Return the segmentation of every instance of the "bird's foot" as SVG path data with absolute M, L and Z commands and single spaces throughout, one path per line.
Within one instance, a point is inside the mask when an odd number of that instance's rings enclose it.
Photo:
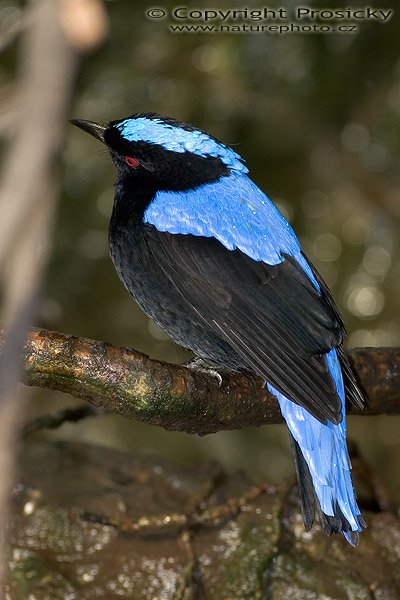
M 207 374 L 217 380 L 219 389 L 222 385 L 223 379 L 220 373 L 216 370 L 219 366 L 212 365 L 203 359 L 198 357 L 184 364 L 185 367 L 192 370 L 202 372 Z

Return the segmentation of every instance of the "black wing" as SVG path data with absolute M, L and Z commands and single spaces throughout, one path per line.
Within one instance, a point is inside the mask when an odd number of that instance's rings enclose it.
M 304 407 L 320 421 L 325 422 L 327 418 L 337 424 L 341 419 L 341 401 L 337 394 L 323 354 L 342 344 L 344 333 L 343 324 L 328 291 L 320 295 L 295 259 L 287 255 L 281 264 L 271 266 L 253 260 L 239 250 L 230 251 L 213 238 L 159 232 L 154 226 L 146 225 L 143 231 L 148 251 L 185 301 L 189 304 L 212 330 L 229 344 L 252 370 L 269 382 L 291 400 Z

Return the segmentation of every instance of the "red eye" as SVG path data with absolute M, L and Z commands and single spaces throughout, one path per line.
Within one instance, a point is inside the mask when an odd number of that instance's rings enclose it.
M 139 163 L 138 162 L 135 158 L 129 156 L 125 156 L 125 161 L 128 166 L 133 168 L 137 167 Z

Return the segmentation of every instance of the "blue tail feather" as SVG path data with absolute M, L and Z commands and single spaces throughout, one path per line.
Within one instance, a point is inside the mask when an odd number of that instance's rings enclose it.
M 323 424 L 301 407 L 288 399 L 268 383 L 267 388 L 278 398 L 282 414 L 295 441 L 298 445 L 309 471 L 324 523 L 331 533 L 338 531 L 342 533 L 349 543 L 355 546 L 358 542 L 358 534 L 365 524 L 357 504 L 350 471 L 351 466 L 346 444 L 345 395 L 342 374 L 336 350 L 332 349 L 326 356 L 327 364 L 330 372 L 335 383 L 338 394 L 342 401 L 342 421 L 336 425 L 327 420 L 326 424 Z

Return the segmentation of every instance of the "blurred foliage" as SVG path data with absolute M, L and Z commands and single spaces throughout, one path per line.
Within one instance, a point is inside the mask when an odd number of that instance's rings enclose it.
M 297 232 L 306 251 L 332 289 L 347 326 L 350 346 L 400 345 L 400 257 L 399 234 L 400 204 L 400 60 L 399 19 L 394 5 L 376 1 L 375 8 L 393 8 L 396 14 L 387 25 L 374 22 L 361 25 L 358 34 L 288 34 L 284 36 L 259 33 L 239 34 L 171 34 L 166 20 L 150 21 L 143 16 L 148 3 L 117 0 L 106 2 L 111 22 L 110 38 L 103 48 L 83 66 L 73 116 L 102 121 L 148 111 L 164 113 L 194 123 L 234 147 L 246 160 L 254 179 L 280 207 Z M 119 282 L 108 257 L 107 230 L 113 195 L 114 168 L 105 151 L 86 135 L 71 129 L 65 155 L 64 190 L 55 231 L 52 261 L 45 286 L 40 325 L 130 346 L 166 361 L 182 361 L 189 354 L 173 345 L 137 308 Z M 79 437 L 134 451 L 155 452 L 184 461 L 218 458 L 229 470 L 240 466 L 257 479 L 279 480 L 293 471 L 285 430 L 278 426 L 218 434 L 204 439 L 171 433 L 114 418 L 65 427 L 52 437 Z M 380 471 L 385 482 L 399 498 L 400 418 L 384 417 L 350 419 L 350 436 L 357 440 L 365 457 Z M 43 412 L 72 400 L 53 393 L 35 392 L 32 397 L 31 412 Z M 0 82 L 6 90 L 14 71 L 14 49 L 10 49 L 0 68 Z M 18 12 L 18 0 L 0 0 L 0 22 Z M 218 8 L 241 7 L 237 0 L 220 0 Z M 348 7 L 346 2 L 336 1 L 334 7 Z M 365 3 L 354 1 L 351 6 L 365 8 Z M 289 0 L 288 9 L 298 4 Z M 321 4 L 308 1 L 309 7 Z

